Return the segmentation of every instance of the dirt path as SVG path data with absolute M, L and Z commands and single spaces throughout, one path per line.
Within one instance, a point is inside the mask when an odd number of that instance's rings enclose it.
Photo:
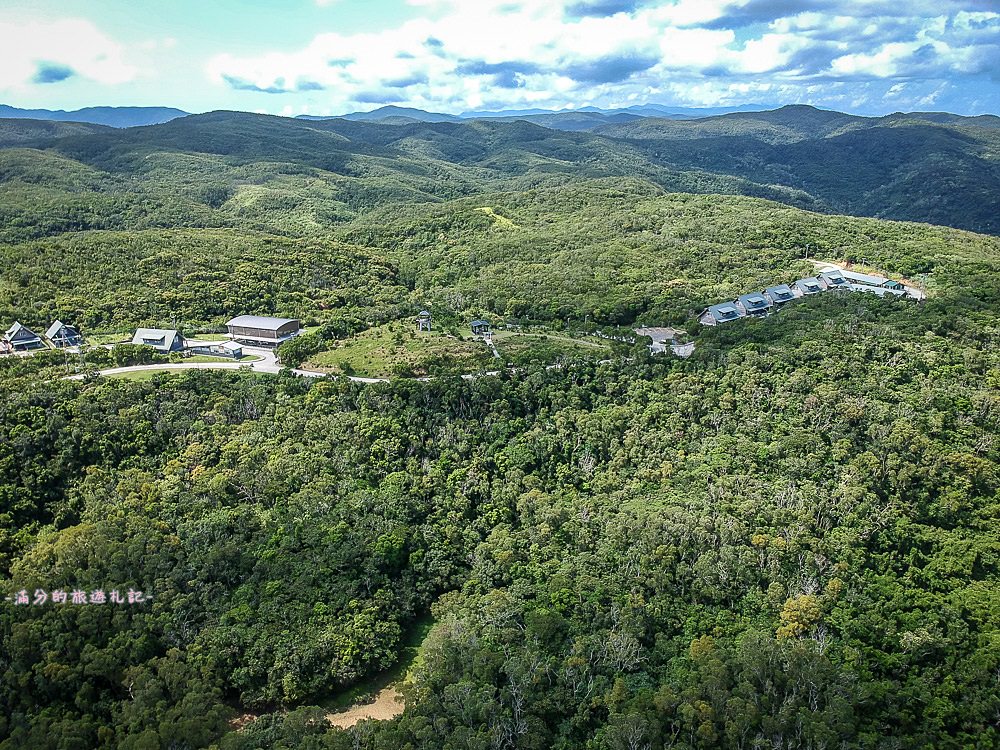
M 349 728 L 361 721 L 367 719 L 385 720 L 393 718 L 403 712 L 404 706 L 402 697 L 394 685 L 389 685 L 378 693 L 373 703 L 352 706 L 344 711 L 327 714 L 327 719 L 335 726 L 343 728 Z

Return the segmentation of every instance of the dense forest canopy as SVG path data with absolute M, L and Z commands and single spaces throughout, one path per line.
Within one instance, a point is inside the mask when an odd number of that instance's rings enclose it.
M 0 320 L 43 326 L 57 316 L 91 333 L 158 324 L 208 331 L 239 312 L 293 315 L 319 327 L 301 341 L 321 347 L 399 326 L 425 307 L 448 325 L 481 315 L 554 331 L 625 331 L 637 324 L 689 327 L 696 346 L 691 358 L 649 354 L 645 343 L 561 350 L 555 364 L 529 358 L 490 377 L 400 378 L 373 384 L 236 371 L 161 373 L 142 381 L 93 376 L 65 381 L 71 369 L 157 359 L 142 347 L 86 350 L 76 364 L 60 351 L 0 359 L 0 582 L 0 749 L 389 748 L 734 748 L 995 748 L 1000 746 L 1000 325 L 1000 239 L 959 229 L 848 216 L 808 178 L 757 184 L 734 169 L 660 163 L 649 155 L 678 136 L 562 134 L 528 123 L 315 123 L 219 112 L 122 132 L 44 133 L 0 151 Z M 747 158 L 779 163 L 756 148 L 860 149 L 883 138 L 965 140 L 969 161 L 937 214 L 911 215 L 891 190 L 875 195 L 860 180 L 884 184 L 884 173 L 851 167 L 836 189 L 870 202 L 863 212 L 970 226 L 993 204 L 989 122 L 789 123 L 795 111 L 737 119 L 787 128 L 745 146 Z M 695 330 L 690 318 L 709 303 L 815 272 L 805 256 L 857 263 L 924 286 L 926 302 L 833 292 L 797 302 L 772 317 Z M 404 651 L 431 624 L 400 684 L 406 707 L 398 717 L 334 729 L 326 717 L 344 696 L 401 667 Z M 145 602 L 15 604 L 37 592 L 144 592 Z M 710 135 L 682 122 L 690 159 L 708 159 Z M 906 183 L 929 202 L 939 186 L 924 178 Z M 931 152 L 916 145 L 904 168 L 918 169 Z

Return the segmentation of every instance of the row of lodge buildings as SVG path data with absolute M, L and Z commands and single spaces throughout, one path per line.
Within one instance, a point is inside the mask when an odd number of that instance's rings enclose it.
M 301 332 L 300 320 L 293 319 L 248 315 L 240 315 L 227 322 L 226 340 L 214 342 L 186 340 L 179 331 L 170 329 L 140 328 L 135 331 L 130 343 L 150 347 L 160 353 L 188 351 L 192 353 L 210 354 L 238 358 L 242 356 L 242 345 L 259 347 L 274 348 L 296 336 Z M 84 341 L 78 329 L 57 320 L 41 336 L 19 322 L 15 322 L 0 338 L 0 353 L 24 352 L 51 347 L 56 348 L 79 347 Z
M 81 335 L 75 327 L 63 323 L 58 320 L 48 327 L 45 333 L 41 336 L 17 321 L 0 337 L 0 353 L 23 352 L 50 347 L 57 348 L 66 348 L 79 346 L 83 340 Z
M 204 354 L 242 358 L 242 345 L 269 348 L 275 348 L 298 335 L 301 331 L 300 321 L 295 319 L 250 315 L 240 315 L 227 322 L 227 340 L 215 342 L 185 339 L 178 330 L 143 328 L 137 329 L 131 340 L 132 344 L 148 346 L 161 353 L 188 351 L 193 354 Z
M 816 276 L 800 279 L 791 284 L 783 284 L 769 287 L 760 292 L 754 292 L 742 295 L 735 300 L 710 306 L 699 317 L 699 322 L 704 325 L 714 325 L 748 317 L 764 317 L 795 299 L 836 290 L 869 292 L 884 296 L 892 296 L 920 298 L 920 293 L 904 286 L 901 282 L 878 276 L 837 269 L 830 269 L 820 273 Z

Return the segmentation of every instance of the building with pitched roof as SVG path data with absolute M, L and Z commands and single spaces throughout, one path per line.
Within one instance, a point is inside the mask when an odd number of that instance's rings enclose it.
M 810 295 L 819 293 L 825 290 L 818 278 L 814 277 L 807 277 L 794 282 L 795 289 L 802 295 Z
M 773 305 L 780 306 L 796 298 L 795 294 L 787 284 L 782 284 L 770 287 L 764 290 L 764 294 L 770 299 Z
M 75 327 L 67 325 L 57 320 L 45 331 L 45 337 L 54 347 L 61 348 L 78 346 L 83 343 L 83 339 L 80 333 Z
M 725 302 L 710 306 L 705 310 L 699 318 L 699 322 L 705 325 L 715 325 L 739 319 L 746 316 L 745 311 L 739 307 L 733 302 Z
M 131 341 L 132 344 L 148 346 L 160 353 L 168 353 L 184 349 L 184 340 L 177 330 L 160 329 L 138 328 Z
M 821 283 L 824 284 L 827 290 L 838 289 L 850 290 L 851 286 L 849 281 L 839 269 L 831 269 L 820 273 L 818 277 Z
M 737 299 L 737 304 L 742 307 L 747 315 L 754 316 L 766 316 L 772 307 L 772 301 L 762 293 L 756 292 L 746 294 L 742 295 Z
M 25 351 L 45 347 L 44 343 L 38 335 L 24 326 L 20 322 L 16 322 L 3 334 L 3 341 L 11 351 Z

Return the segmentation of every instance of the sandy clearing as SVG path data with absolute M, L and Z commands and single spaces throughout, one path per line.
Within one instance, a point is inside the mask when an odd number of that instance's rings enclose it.
M 326 718 L 335 726 L 348 729 L 364 719 L 388 720 L 403 713 L 404 707 L 403 698 L 394 685 L 389 685 L 378 693 L 373 703 L 352 706 L 344 711 L 327 714 Z

